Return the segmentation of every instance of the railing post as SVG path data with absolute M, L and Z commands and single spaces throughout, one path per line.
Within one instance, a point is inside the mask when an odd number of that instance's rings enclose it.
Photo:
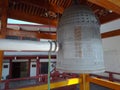
M 82 83 L 80 83 L 80 90 L 90 90 L 90 84 L 89 79 L 88 81 L 89 75 L 87 74 L 80 74 L 80 79 L 82 79 Z
M 30 67 L 31 63 L 31 59 L 29 59 L 28 62 L 28 70 L 27 74 L 29 75 L 26 76 L 31 77 L 30 75 L 30 71 L 31 65 Z
M 5 90 L 8 90 L 9 88 L 9 80 L 6 80 L 5 85 Z
M 109 80 L 112 81 L 113 81 L 113 73 L 109 72 Z
M 36 80 L 37 78 L 37 83 L 39 83 L 39 79 L 40 69 L 40 64 L 39 57 L 37 57 L 36 64 L 37 65 L 36 70 L 36 78 L 37 76 Z

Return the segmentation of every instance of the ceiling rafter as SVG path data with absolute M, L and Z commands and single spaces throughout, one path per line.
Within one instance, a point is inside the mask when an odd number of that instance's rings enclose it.
M 119 14 L 120 14 L 120 7 L 112 2 L 111 2 L 108 0 L 87 0 L 90 2 L 105 8 L 109 10 L 111 10 L 116 13 Z
M 71 6 L 72 0 L 71 0 L 69 2 L 68 1 L 66 6 L 67 8 L 70 4 Z
M 19 2 L 31 5 L 38 7 L 45 8 L 48 10 L 58 13 L 62 14 L 64 9 L 64 8 L 59 6 L 59 8 L 56 4 L 48 3 L 50 2 L 46 3 L 45 4 L 44 0 L 42 0 L 42 2 L 39 0 L 18 0 L 20 1 L 16 0 L 11 0 L 12 2 L 16 1 L 14 2 Z
M 50 21 L 50 24 L 53 26 L 57 26 L 58 20 L 57 21 L 58 15 L 60 18 L 61 14 L 59 16 L 57 12 L 61 11 L 60 12 L 62 13 L 66 7 L 64 6 L 69 6 L 72 0 L 56 0 L 56 3 L 54 0 L 9 0 L 11 6 L 9 8 L 9 17 L 15 19 L 22 20 L 26 21 L 31 22 L 39 23 L 48 25 L 48 21 Z M 101 24 L 117 19 L 120 17 L 120 15 L 113 12 L 111 13 L 108 11 L 111 9 L 106 9 L 102 7 L 99 4 L 99 7 L 96 3 L 96 5 L 90 2 L 87 2 L 88 6 L 90 6 L 91 7 L 97 16 L 99 17 Z M 55 17 L 52 16 L 50 20 L 48 18 L 45 13 L 46 13 L 45 9 L 47 8 L 50 9 L 49 7 L 53 8 L 54 9 L 53 12 L 55 15 Z M 87 0 L 89 1 L 93 1 L 100 2 L 104 0 Z M 105 2 L 111 1 L 112 3 L 112 0 L 106 0 Z M 14 1 L 16 2 L 16 4 L 14 7 Z M 111 4 L 117 6 L 115 5 L 118 3 L 114 2 L 115 4 Z M 84 0 L 79 0 L 82 1 L 84 2 Z M 0 5 L 2 5 L 1 3 L 0 1 Z M 1 11 L 0 14 L 1 15 L 2 15 Z M 60 4 L 60 5 L 57 4 L 61 3 Z M 40 7 L 44 6 L 43 7 L 43 8 Z M 103 13 L 108 13 L 106 14 Z M 116 0 L 118 1 L 120 0 Z M 93 5 L 91 6 L 89 5 Z M 50 13 L 52 13 L 51 11 Z M 3 0 L 0 0 L 1 1 Z M 52 6 L 49 6 L 50 5 Z M 35 6 L 37 7 L 34 7 Z
M 55 19 L 51 19 L 39 16 L 36 16 L 32 15 L 22 12 L 15 10 L 10 10 L 8 13 L 8 17 L 14 19 L 22 20 L 25 21 L 38 23 L 43 24 L 49 25 L 50 23 L 50 25 L 55 26 L 57 26 L 57 20 Z M 49 20 L 49 23 L 48 22 Z
M 50 3 L 50 9 L 47 10 L 53 9 L 55 12 L 62 14 L 64 10 L 64 9 L 59 6 L 58 6 L 55 4 Z

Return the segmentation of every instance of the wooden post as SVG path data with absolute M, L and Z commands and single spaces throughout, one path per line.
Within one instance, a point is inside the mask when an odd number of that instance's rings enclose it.
M 2 9 L 1 22 L 1 27 L 0 38 L 5 38 L 6 32 L 7 28 L 6 30 L 7 24 L 7 13 L 8 9 L 7 11 L 8 7 L 8 0 L 1 0 L 2 2 Z M 0 81 L 2 77 L 2 68 L 3 58 L 4 52 L 2 51 L 0 51 Z
M 113 75 L 110 71 L 109 74 L 109 79 L 110 81 L 114 81 L 113 76 Z
M 2 78 L 2 67 L 3 61 L 2 63 L 3 57 L 3 51 L 0 51 L 0 81 Z
M 0 82 L 2 78 L 2 70 L 3 62 L 4 52 L 0 50 Z M 0 38 L 3 38 L 5 36 L 0 35 Z
M 6 32 L 7 28 L 7 21 L 8 7 L 8 0 L 1 0 L 2 2 L 2 9 L 1 22 L 1 35 L 5 37 Z
M 90 82 L 88 80 L 89 75 L 87 74 L 80 74 L 80 79 L 82 79 L 82 82 L 80 84 L 80 90 L 90 90 Z

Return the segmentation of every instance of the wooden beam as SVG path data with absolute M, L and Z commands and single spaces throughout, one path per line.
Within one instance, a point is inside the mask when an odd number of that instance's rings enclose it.
M 7 34 L 8 36 L 12 36 L 25 37 L 33 38 L 37 38 L 37 32 L 28 31 L 18 30 L 8 29 L 10 28 L 7 29 Z
M 64 10 L 62 7 L 55 5 L 51 3 L 50 4 L 48 0 L 47 4 L 44 0 L 18 0 L 20 1 L 16 0 L 12 0 L 12 2 L 17 1 L 15 2 L 20 2 L 31 5 L 38 7 L 44 8 L 48 10 L 53 11 L 53 12 L 62 14 Z
M 66 86 L 75 85 L 79 83 L 81 83 L 82 80 L 78 78 L 70 78 L 72 79 L 68 79 L 64 81 L 55 82 L 50 84 L 51 88 L 52 89 Z M 19 90 L 47 90 L 48 86 L 47 84 L 43 84 L 43 85 L 32 86 L 16 89 Z
M 25 59 L 30 59 L 28 60 L 32 59 L 36 59 L 38 57 L 40 59 L 48 59 L 48 55 L 20 55 L 22 56 L 18 55 L 7 55 L 9 56 L 4 56 L 4 60 L 11 60 L 15 59 L 16 56 L 16 59 L 22 60 Z M 56 59 L 56 55 L 51 55 L 52 60 L 53 59 Z
M 120 18 L 120 15 L 117 14 L 113 12 L 114 13 L 111 13 L 105 16 L 99 17 L 100 23 L 101 24 L 102 24 L 115 20 Z
M 111 10 L 116 13 L 119 14 L 120 14 L 120 7 L 119 6 L 114 4 L 114 3 L 108 1 L 110 0 L 87 0 L 90 2 L 100 6 L 109 10 Z
M 116 90 L 120 90 L 120 83 L 113 82 L 106 80 L 93 77 L 89 77 L 88 80 L 93 83 L 106 87 L 112 89 Z
M 38 34 L 37 37 L 40 38 L 45 39 L 49 39 L 56 40 L 56 36 L 57 38 L 56 34 L 48 34 L 40 33 L 42 34 Z
M 50 23 L 50 25 L 55 26 L 57 26 L 57 20 L 55 19 L 50 19 L 39 16 L 34 16 L 20 11 L 14 10 L 9 10 L 8 15 L 9 18 L 21 20 L 31 22 L 39 23 L 40 24 L 44 24 L 48 25 Z M 49 23 L 48 22 L 49 20 Z
M 120 36 L 120 29 L 116 30 L 103 33 L 101 35 L 102 38 L 114 37 L 115 36 Z
M 49 39 L 56 40 L 56 34 L 52 34 L 41 32 L 41 33 L 33 31 L 17 30 L 13 30 L 8 28 L 7 31 L 6 35 L 7 34 L 9 36 L 13 36 L 26 37 L 32 38 L 45 39 Z
M 119 8 L 120 6 L 120 0 L 107 0 L 110 2 L 118 6 Z
M 11 36 L 25 37 L 33 38 L 44 39 L 49 39 L 56 40 L 56 36 L 57 38 L 56 33 L 50 33 L 40 32 L 40 33 L 36 31 L 31 31 L 19 30 L 15 30 L 7 28 L 7 30 L 6 35 Z M 103 33 L 101 35 L 102 38 L 106 38 L 110 37 L 119 36 L 120 34 L 120 29 L 116 30 L 115 30 Z

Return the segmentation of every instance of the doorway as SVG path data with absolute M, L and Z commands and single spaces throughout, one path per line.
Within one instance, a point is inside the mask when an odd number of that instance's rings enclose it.
M 18 78 L 27 77 L 28 75 L 28 62 L 12 62 L 12 78 Z
M 40 67 L 41 71 L 40 69 L 40 74 L 48 74 L 48 62 L 41 62 L 41 69 Z

